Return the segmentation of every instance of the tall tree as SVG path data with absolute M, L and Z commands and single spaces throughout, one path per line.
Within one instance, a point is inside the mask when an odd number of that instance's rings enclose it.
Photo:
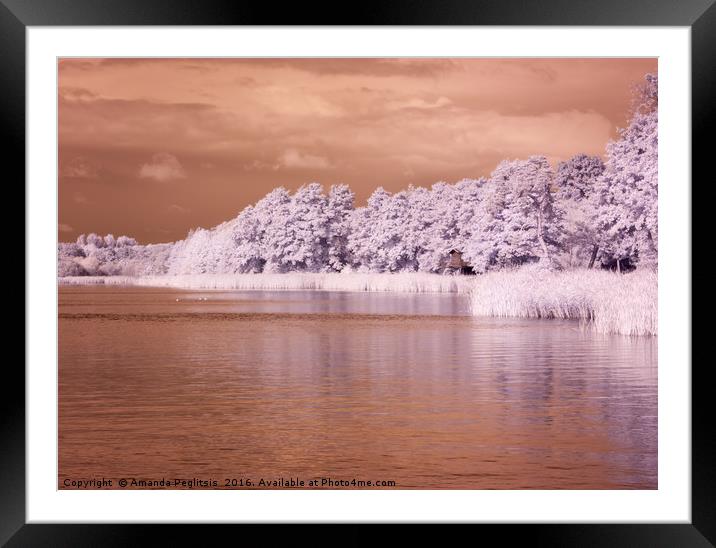
M 355 209 L 349 220 L 350 232 L 348 239 L 348 249 L 352 263 L 352 268 L 361 271 L 368 271 L 381 272 L 385 270 L 386 264 L 381 248 L 382 242 L 380 233 L 382 222 L 383 211 L 390 199 L 391 194 L 379 186 L 367 200 L 366 206 Z
M 233 271 L 240 273 L 259 273 L 263 271 L 266 260 L 262 255 L 262 241 L 264 234 L 265 228 L 262 224 L 260 216 L 257 215 L 256 208 L 252 206 L 248 206 L 239 215 L 233 232 L 234 246 Z
M 288 239 L 284 251 L 283 260 L 285 270 L 318 272 L 327 268 L 328 262 L 328 236 L 327 199 L 323 192 L 323 187 L 317 182 L 302 186 L 294 195 L 291 200 L 288 216 L 285 222 L 285 233 Z
M 351 261 L 349 256 L 348 243 L 350 228 L 350 217 L 354 207 L 354 194 L 347 185 L 341 184 L 331 186 L 329 193 L 326 211 L 328 255 L 328 267 L 333 271 L 342 271 Z
M 265 260 L 264 270 L 268 272 L 285 272 L 290 270 L 291 264 L 291 253 L 292 235 L 287 222 L 291 214 L 291 198 L 289 193 L 283 186 L 273 190 L 256 204 L 255 212 L 263 228 L 261 257 Z
M 656 266 L 658 261 L 658 125 L 657 94 L 658 83 L 656 75 L 646 75 L 644 84 L 638 90 L 633 115 L 627 127 L 620 130 L 618 138 L 607 146 L 606 168 L 595 189 L 593 222 L 598 234 L 603 261 L 615 260 L 618 266 L 625 258 L 636 264 Z
M 480 213 L 479 227 L 468 243 L 468 258 L 475 262 L 479 272 L 494 267 L 511 266 L 538 261 L 550 267 L 556 266 L 553 255 L 560 247 L 557 222 L 558 218 L 553 204 L 552 187 L 555 175 L 545 156 L 533 156 L 525 160 L 502 161 L 494 170 L 488 182 Z
M 556 191 L 555 198 L 555 204 L 561 218 L 562 241 L 566 255 L 566 264 L 570 267 L 585 265 L 591 268 L 595 261 L 599 248 L 597 240 L 597 235 L 590 220 L 593 211 L 592 196 L 599 179 L 605 169 L 603 161 L 598 157 L 579 154 L 566 161 L 558 164 L 555 180 Z

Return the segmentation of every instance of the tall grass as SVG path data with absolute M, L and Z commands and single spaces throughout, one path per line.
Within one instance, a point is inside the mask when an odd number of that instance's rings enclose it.
M 290 273 L 288 274 L 177 275 L 133 277 L 122 276 L 92 277 L 67 277 L 58 279 L 60 284 L 71 285 L 97 284 L 166 287 L 189 289 L 260 290 L 310 290 L 374 292 L 388 291 L 417 293 L 446 292 L 468 293 L 474 282 L 473 277 L 455 276 L 443 276 L 426 273 L 402 273 L 398 274 L 352 273 L 319 274 L 309 273 Z
M 472 314 L 480 316 L 578 319 L 602 333 L 617 333 L 627 335 L 657 335 L 657 273 L 649 270 L 639 270 L 625 275 L 598 270 L 577 270 L 554 272 L 527 267 L 519 270 L 495 272 L 477 277 L 471 295 Z
M 654 271 L 642 270 L 623 275 L 599 270 L 574 270 L 559 272 L 548 271 L 537 267 L 524 267 L 518 270 L 494 272 L 477 276 L 445 276 L 423 273 L 378 274 L 370 273 L 313 274 L 307 273 L 274 274 L 194 275 L 130 277 L 122 276 L 60 278 L 58 283 L 72 285 L 89 284 L 124 285 L 194 289 L 253 290 L 310 290 L 376 292 L 388 291 L 417 293 L 448 292 L 469 294 L 473 315 L 480 316 L 575 319 L 599 332 L 629 335 L 657 335 L 657 275 Z

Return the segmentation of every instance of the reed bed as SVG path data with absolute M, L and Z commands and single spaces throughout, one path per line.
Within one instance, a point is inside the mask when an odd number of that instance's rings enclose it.
M 468 293 L 474 284 L 474 277 L 444 276 L 426 273 L 402 273 L 398 274 L 352 273 L 319 274 L 315 273 L 262 274 L 211 275 L 213 274 L 191 275 L 130 277 L 124 276 L 70 277 L 60 278 L 58 283 L 68 285 L 91 285 L 95 284 L 170 287 L 186 289 L 263 290 L 309 290 L 370 292 L 447 293 Z
M 602 333 L 616 333 L 626 335 L 657 335 L 658 320 L 657 273 L 650 270 L 636 271 L 625 275 L 599 270 L 575 270 L 558 272 L 542 270 L 538 268 L 523 268 L 519 270 L 496 272 L 477 277 L 471 295 L 472 314 L 479 316 L 576 319 Z
M 426 273 L 400 273 L 396 274 L 356 273 L 324 274 L 302 273 L 278 274 L 192 275 L 131 277 L 121 276 L 60 278 L 58 283 L 66 285 L 122 285 L 195 289 L 243 290 L 308 290 L 374 292 L 441 293 L 460 293 L 469 295 L 473 316 L 574 319 L 601 333 L 616 333 L 626 335 L 657 335 L 657 273 L 650 270 L 639 270 L 625 275 L 598 270 L 551 271 L 534 267 L 524 267 L 518 270 L 502 271 L 476 276 L 444 276 Z

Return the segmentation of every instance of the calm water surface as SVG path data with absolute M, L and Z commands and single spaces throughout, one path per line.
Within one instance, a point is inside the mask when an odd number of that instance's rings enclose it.
M 552 320 L 511 320 L 471 318 L 465 297 L 453 294 L 422 294 L 313 292 L 238 292 L 110 287 L 59 287 L 59 488 L 69 479 L 126 478 L 153 480 L 176 478 L 215 480 L 222 489 L 226 479 L 259 481 L 284 478 L 394 481 L 397 488 L 458 489 L 657 489 L 657 339 L 599 335 L 581 330 L 576 322 Z

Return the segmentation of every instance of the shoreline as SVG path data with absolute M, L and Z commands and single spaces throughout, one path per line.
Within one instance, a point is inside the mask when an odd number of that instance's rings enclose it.
M 282 291 L 340 291 L 363 292 L 439 293 L 453 293 L 466 295 L 470 300 L 472 315 L 484 317 L 510 317 L 544 319 L 576 319 L 598 332 L 635 336 L 658 336 L 657 273 L 647 270 L 626 274 L 592 270 L 548 271 L 537 268 L 525 267 L 517 270 L 494 272 L 476 276 L 452 276 L 424 273 L 325 273 L 164 275 L 136 277 L 124 276 L 86 276 L 58 278 L 58 286 L 105 285 L 168 288 L 191 290 Z
M 296 273 L 274 274 L 232 274 L 168 275 L 135 277 L 127 276 L 82 276 L 58 278 L 58 285 L 116 285 L 206 290 L 210 289 L 271 291 L 286 290 L 311 290 L 334 291 L 423 293 L 469 293 L 474 286 L 475 276 L 447 276 L 425 273 Z

